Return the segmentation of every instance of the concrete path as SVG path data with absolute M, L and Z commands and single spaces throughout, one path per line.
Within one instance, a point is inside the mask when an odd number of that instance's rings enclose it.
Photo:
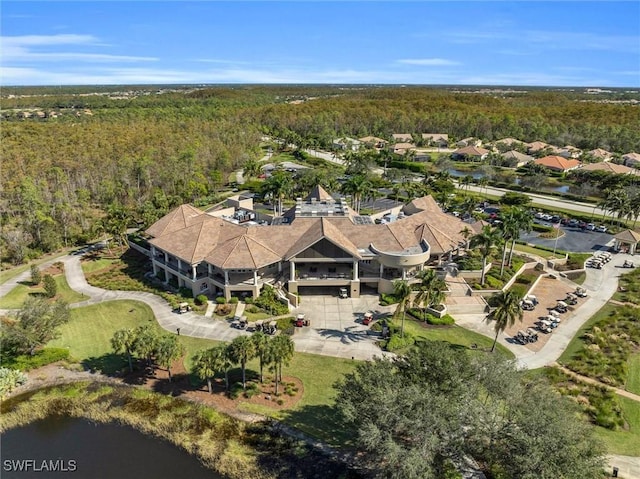
M 611 386 L 595 379 L 582 375 L 571 370 L 557 363 L 554 363 L 553 366 L 557 367 L 570 376 L 574 377 L 580 381 L 597 386 L 604 387 L 614 392 L 618 395 L 628 398 L 635 401 L 640 402 L 640 395 L 635 394 L 626 390 Z

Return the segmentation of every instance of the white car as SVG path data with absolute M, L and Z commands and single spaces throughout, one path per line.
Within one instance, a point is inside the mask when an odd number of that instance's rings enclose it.
M 597 227 L 596 226 L 595 231 L 603 233 L 606 233 L 607 231 L 607 227 L 603 225 L 601 225 Z
M 594 231 L 596 228 L 595 224 L 591 223 L 588 223 L 586 227 L 586 229 L 590 231 Z

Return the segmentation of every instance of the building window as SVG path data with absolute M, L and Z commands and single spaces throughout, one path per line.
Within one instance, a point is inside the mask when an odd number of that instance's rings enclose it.
M 203 291 L 209 289 L 209 287 L 208 283 L 205 282 L 201 284 L 201 286 L 200 290 Z

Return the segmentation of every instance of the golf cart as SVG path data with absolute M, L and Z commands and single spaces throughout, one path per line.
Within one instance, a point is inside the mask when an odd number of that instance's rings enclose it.
M 562 313 L 566 313 L 568 310 L 568 306 L 566 302 L 562 301 L 558 301 L 556 306 L 555 309 L 557 312 Z
M 576 305 L 577 303 L 577 297 L 571 293 L 568 293 L 564 301 L 565 302 L 569 305 Z
M 305 314 L 301 314 L 298 314 L 294 322 L 294 326 L 298 327 L 302 327 L 308 325 L 309 323 L 309 321 L 305 319 Z
M 344 299 L 348 298 L 348 292 L 346 288 L 340 288 L 339 291 L 339 298 Z
M 273 320 L 268 323 L 268 325 L 264 326 L 264 331 L 268 334 L 273 335 L 276 333 L 277 327 L 277 321 Z
M 575 293 L 576 296 L 579 297 L 583 298 L 587 296 L 587 293 L 585 289 L 581 287 L 577 287 Z
M 187 302 L 183 302 L 179 304 L 178 311 L 180 314 L 188 312 L 192 310 L 192 307 Z
M 624 268 L 634 268 L 634 263 L 630 261 L 626 260 L 625 260 L 622 266 Z
M 373 312 L 369 311 L 365 313 L 364 313 L 363 317 L 363 321 L 362 321 L 364 325 L 369 325 L 373 320 Z

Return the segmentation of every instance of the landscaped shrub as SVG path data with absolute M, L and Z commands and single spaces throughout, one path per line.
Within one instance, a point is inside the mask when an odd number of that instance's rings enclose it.
M 54 298 L 57 293 L 57 284 L 52 276 L 47 273 L 44 277 L 44 284 L 45 296 L 48 298 Z
M 261 394 L 260 388 L 259 388 L 258 384 L 254 383 L 249 383 L 245 392 L 244 395 L 246 398 L 250 398 L 257 395 Z
M 179 290 L 179 295 L 186 299 L 193 299 L 193 292 L 191 289 L 184 287 L 180 287 Z
M 251 305 L 245 309 L 248 313 L 255 314 L 259 312 L 260 312 L 260 310 L 257 306 L 253 305 Z
M 418 320 L 427 322 L 428 324 L 437 325 L 451 325 L 455 323 L 454 318 L 447 314 L 440 318 L 429 313 L 425 309 L 417 308 L 412 308 L 408 310 L 409 315 L 413 317 Z
M 226 300 L 224 296 L 217 296 L 215 302 L 220 305 L 221 304 L 225 304 L 226 302 Z
M 202 294 L 195 297 L 195 304 L 201 306 L 207 304 L 208 300 L 207 296 Z
M 42 279 L 42 275 L 40 270 L 37 265 L 33 264 L 30 267 L 31 281 L 33 285 L 38 285 L 41 283 Z
M 532 230 L 536 232 L 545 233 L 547 233 L 553 231 L 554 229 L 553 227 L 534 223 L 532 226 Z
M 221 304 L 216 307 L 216 314 L 220 316 L 226 316 L 230 314 L 232 309 L 232 306 L 228 304 Z
M 13 369 L 17 369 L 23 371 L 27 371 L 47 365 L 59 361 L 69 359 L 69 350 L 62 348 L 45 348 L 37 351 L 32 355 L 26 354 L 13 357 L 6 357 L 3 355 L 2 360 L 3 366 Z
M 415 342 L 415 338 L 407 332 L 405 330 L 404 337 L 397 333 L 392 334 L 390 338 L 386 344 L 386 350 L 391 352 L 406 348 L 412 346 Z
M 232 296 L 229 301 L 230 304 L 237 304 L 239 301 L 238 297 Z
M 253 296 L 249 296 L 244 299 L 244 302 L 249 305 L 254 303 L 254 299 Z
M 2 399 L 17 387 L 23 384 L 27 381 L 27 376 L 19 370 L 2 367 L 0 370 L 0 399 Z
M 387 305 L 398 304 L 399 300 L 395 295 L 391 294 L 380 293 L 380 304 L 384 306 Z

